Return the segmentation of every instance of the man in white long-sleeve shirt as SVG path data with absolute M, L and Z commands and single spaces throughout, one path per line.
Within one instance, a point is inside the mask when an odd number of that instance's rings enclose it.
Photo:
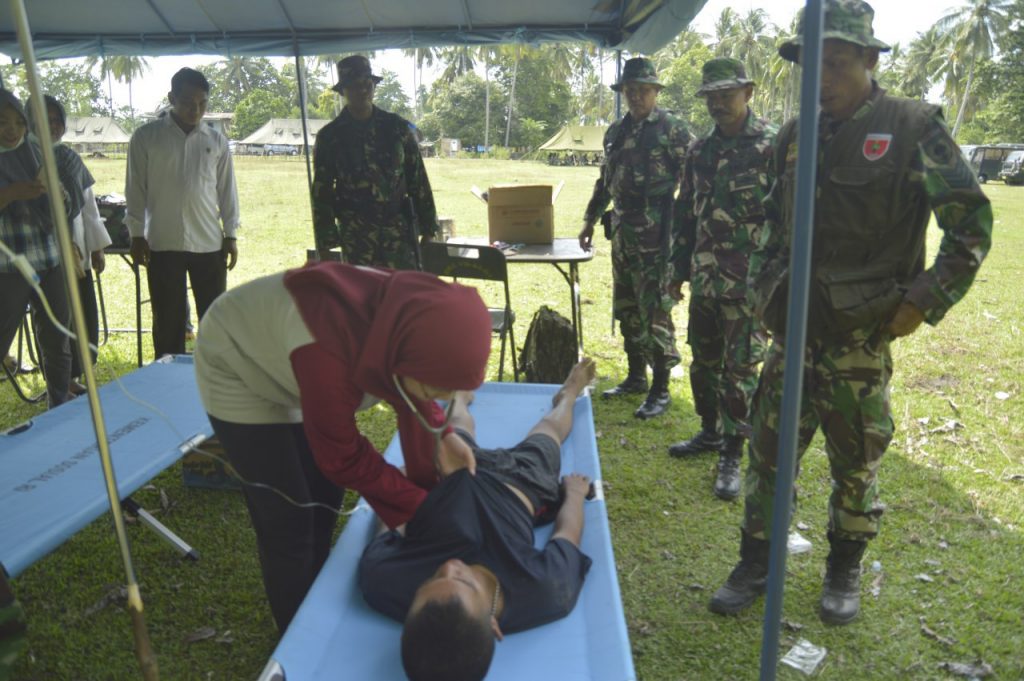
M 233 268 L 237 260 L 236 232 L 239 225 L 238 199 L 231 157 L 225 136 L 201 122 L 207 106 L 209 83 L 200 72 L 184 67 L 173 76 L 168 97 L 172 107 L 167 115 L 135 130 L 130 143 L 126 178 L 127 226 L 132 237 L 131 252 L 134 263 L 146 266 L 153 317 L 154 356 L 184 353 L 186 273 L 190 281 L 200 319 L 214 299 L 226 289 L 226 271 Z

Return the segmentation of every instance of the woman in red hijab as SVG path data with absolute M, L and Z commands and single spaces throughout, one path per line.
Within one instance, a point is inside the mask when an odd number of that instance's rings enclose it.
M 337 263 L 322 263 L 257 279 L 220 295 L 202 319 L 194 352 L 199 392 L 214 429 L 232 465 L 247 483 L 244 492 L 257 538 L 265 588 L 278 629 L 283 633 L 326 559 L 344 489 L 356 490 L 391 528 L 406 523 L 441 473 L 475 465 L 470 449 L 446 427 L 446 415 L 434 399 L 449 399 L 456 390 L 471 390 L 483 383 L 492 331 L 486 308 L 474 289 L 447 283 L 429 274 L 361 268 Z M 395 409 L 407 474 L 386 462 L 358 429 L 354 415 L 383 399 Z

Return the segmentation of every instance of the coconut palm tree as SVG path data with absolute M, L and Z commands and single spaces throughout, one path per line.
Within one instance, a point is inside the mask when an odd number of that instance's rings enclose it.
M 422 70 L 424 65 L 428 66 L 432 66 L 435 58 L 438 56 L 439 49 L 431 47 L 418 47 L 414 48 L 407 48 L 402 50 L 403 55 L 413 59 L 413 89 L 415 104 L 414 108 L 417 119 L 422 118 L 422 101 L 420 97 L 419 91 L 422 84 Z
M 729 32 L 720 39 L 715 52 L 721 56 L 728 56 L 743 62 L 750 77 L 756 80 L 763 80 L 767 72 L 768 64 L 776 52 L 774 34 L 776 30 L 763 9 L 758 8 L 751 10 L 732 24 Z
M 930 88 L 936 72 L 936 59 L 940 52 L 941 40 L 937 29 L 933 26 L 926 31 L 917 35 L 911 42 L 899 66 L 898 87 L 907 96 L 924 100 Z
M 967 68 L 966 80 L 952 132 L 952 136 L 956 136 L 963 121 L 974 80 L 976 64 L 979 60 L 991 58 L 995 50 L 995 37 L 1004 35 L 1010 29 L 1008 13 L 1012 0 L 968 0 L 964 6 L 951 12 L 937 21 L 935 27 L 946 41 L 950 64 L 959 63 Z
M 130 118 L 133 127 L 135 123 L 135 114 L 133 100 L 132 84 L 134 80 L 143 76 L 149 69 L 149 63 L 144 57 L 132 56 L 118 56 L 109 58 L 111 74 L 117 81 L 128 84 Z

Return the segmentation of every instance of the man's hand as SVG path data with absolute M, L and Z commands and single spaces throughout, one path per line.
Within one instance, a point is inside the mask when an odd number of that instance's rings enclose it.
M 145 237 L 132 237 L 130 248 L 130 254 L 134 265 L 148 266 L 150 259 L 150 248 L 148 242 Z
M 672 281 L 669 285 L 669 295 L 677 302 L 682 302 L 684 297 L 683 295 L 682 288 L 683 281 Z
M 594 224 L 591 222 L 585 222 L 583 227 L 578 236 L 579 244 L 581 249 L 586 251 L 592 249 L 592 242 L 594 231 Z
M 563 478 L 562 485 L 565 491 L 566 502 L 572 496 L 578 495 L 580 500 L 585 499 L 590 490 L 590 477 L 577 473 L 570 473 Z
M 924 320 L 924 315 L 916 306 L 908 302 L 901 302 L 894 315 L 886 327 L 886 332 L 893 338 L 897 338 L 909 335 L 916 331 Z
M 442 478 L 446 477 L 463 468 L 468 468 L 470 475 L 475 475 L 476 463 L 473 451 L 463 439 L 453 432 L 442 438 L 438 455 L 439 472 Z
M 105 269 L 105 254 L 103 250 L 96 250 L 91 253 L 91 259 L 92 267 L 96 274 L 101 274 Z
M 223 237 L 221 253 L 225 259 L 227 269 L 232 270 L 237 262 L 238 255 L 237 240 L 232 237 Z

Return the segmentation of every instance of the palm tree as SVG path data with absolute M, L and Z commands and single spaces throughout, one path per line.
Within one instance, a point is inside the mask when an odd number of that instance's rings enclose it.
M 935 65 L 941 42 L 937 29 L 933 26 L 923 33 L 919 33 L 916 38 L 912 40 L 900 64 L 898 82 L 900 90 L 907 96 L 919 98 L 923 101 L 926 97 L 931 85 L 936 70 Z
M 967 75 L 956 119 L 952 131 L 954 139 L 963 121 L 975 74 L 975 67 L 979 59 L 991 59 L 995 48 L 995 37 L 1004 35 L 1010 28 L 1007 12 L 1013 0 L 967 0 L 966 5 L 951 12 L 937 21 L 934 27 L 945 37 L 950 52 L 949 63 L 958 62 L 967 66 Z
M 728 34 L 721 37 L 716 48 L 716 55 L 728 56 L 743 62 L 750 77 L 759 81 L 763 80 L 767 72 L 768 64 L 775 53 L 775 41 L 772 35 L 776 29 L 768 20 L 768 14 L 762 9 L 752 9 L 744 16 L 733 23 Z
M 439 49 L 439 58 L 446 66 L 439 77 L 450 85 L 456 78 L 466 73 L 472 72 L 475 66 L 474 48 L 467 45 L 460 45 Z
M 438 49 L 431 47 L 419 47 L 415 48 L 407 48 L 402 50 L 403 56 L 412 57 L 414 62 L 413 77 L 413 86 L 415 105 L 415 109 L 417 120 L 422 116 L 422 101 L 419 95 L 420 86 L 422 85 L 422 70 L 424 65 L 432 66 L 435 58 L 438 56 Z
M 717 56 L 723 56 L 724 52 L 720 52 L 720 47 L 723 41 L 733 33 L 734 27 L 738 19 L 736 12 L 730 7 L 726 7 L 721 13 L 715 23 L 715 41 L 716 47 L 714 51 Z
M 131 122 L 134 127 L 135 117 L 133 99 L 132 84 L 134 80 L 144 75 L 149 69 L 149 63 L 144 57 L 132 56 L 109 57 L 110 67 L 110 72 L 115 79 L 128 85 L 129 102 Z
M 114 109 L 112 99 L 112 83 L 113 71 L 112 58 L 97 56 L 94 55 L 87 58 L 86 62 L 86 66 L 91 72 L 98 64 L 100 68 L 100 79 L 106 79 L 108 86 L 108 110 L 110 116 L 114 116 Z

